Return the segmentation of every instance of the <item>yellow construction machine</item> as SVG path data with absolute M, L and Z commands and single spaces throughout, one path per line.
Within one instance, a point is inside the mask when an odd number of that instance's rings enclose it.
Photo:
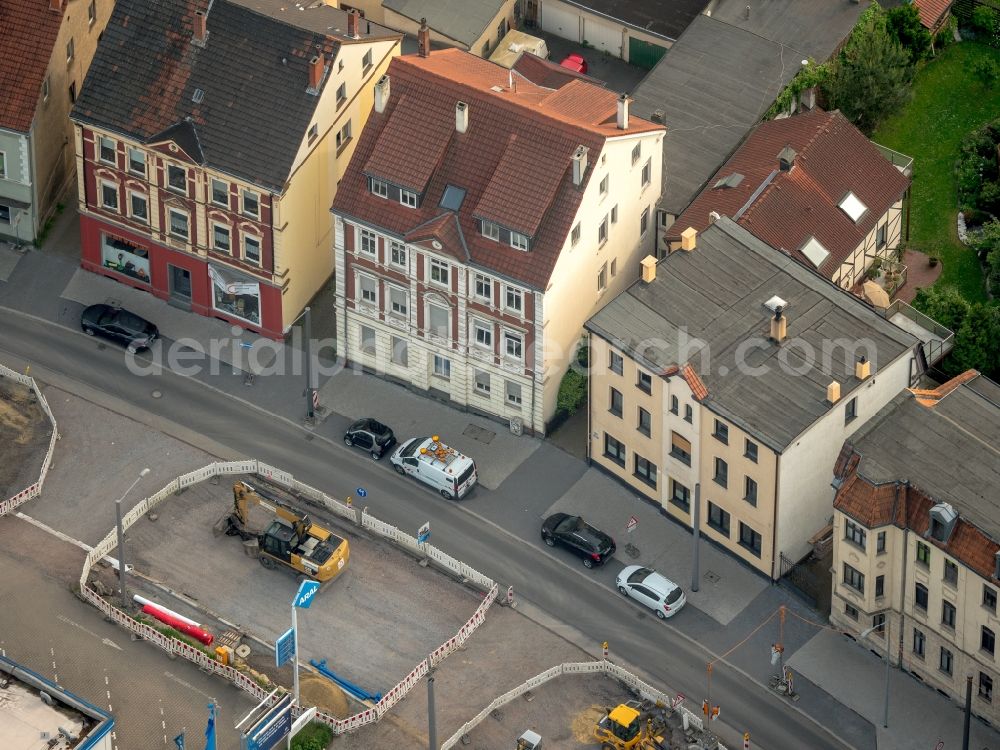
M 281 564 L 322 583 L 333 580 L 346 568 L 349 558 L 348 541 L 311 522 L 308 516 L 300 513 L 276 498 L 262 496 L 262 491 L 240 480 L 233 485 L 233 511 L 225 515 L 214 526 L 215 533 L 241 537 L 244 541 L 256 539 L 259 549 L 259 561 L 265 568 L 273 569 Z M 259 525 L 251 519 L 252 511 L 258 507 L 270 512 L 264 525 Z
M 612 709 L 595 725 L 594 736 L 601 744 L 602 750 L 665 750 L 669 747 L 661 733 L 662 729 L 654 727 L 653 717 L 644 718 L 638 701 L 629 701 Z

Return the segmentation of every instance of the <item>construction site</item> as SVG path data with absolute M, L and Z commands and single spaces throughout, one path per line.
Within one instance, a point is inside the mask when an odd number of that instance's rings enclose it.
M 4 500 L 37 481 L 52 430 L 51 424 L 40 406 L 32 389 L 9 378 L 0 376 L 0 500 Z

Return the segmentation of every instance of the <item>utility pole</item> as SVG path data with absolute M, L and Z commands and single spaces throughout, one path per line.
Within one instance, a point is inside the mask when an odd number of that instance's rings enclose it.
M 700 483 L 695 483 L 695 495 L 692 522 L 693 550 L 692 575 L 691 592 L 698 592 L 700 573 L 699 568 L 700 506 Z
M 434 685 L 435 681 L 435 668 L 431 664 L 431 658 L 428 656 L 428 661 L 429 669 L 427 685 L 428 707 L 428 744 L 429 750 L 437 750 L 436 718 L 435 713 Z
M 123 607 L 127 604 L 126 581 L 126 566 L 124 548 L 124 533 L 122 511 L 121 504 L 129 493 L 149 472 L 149 468 L 143 468 L 136 478 L 119 499 L 115 502 L 116 516 L 116 523 L 118 550 L 119 593 Z
M 304 327 L 306 370 L 306 376 L 307 386 L 306 390 L 307 404 L 307 419 L 311 420 L 315 419 L 315 407 L 314 405 L 315 389 L 313 385 L 312 354 L 311 307 L 306 306 L 303 312 L 304 319 L 303 323 Z

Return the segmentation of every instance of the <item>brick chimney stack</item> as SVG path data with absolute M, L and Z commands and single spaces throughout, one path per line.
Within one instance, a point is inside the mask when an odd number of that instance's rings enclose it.
M 348 12 L 347 23 L 347 36 L 355 39 L 359 38 L 359 24 L 360 14 L 355 8 Z
M 418 31 L 418 51 L 420 57 L 428 57 L 430 52 L 430 31 L 425 18 L 421 18 L 421 25 Z
M 58 12 L 62 12 L 63 6 L 63 0 L 50 0 L 50 10 Z
M 193 33 L 192 44 L 201 47 L 205 45 L 208 36 L 207 27 L 207 16 L 205 12 L 201 11 L 196 11 L 193 20 Z
M 324 68 L 324 56 L 321 54 L 313 57 L 309 63 L 309 85 L 308 87 L 310 91 L 318 91 L 323 78 Z

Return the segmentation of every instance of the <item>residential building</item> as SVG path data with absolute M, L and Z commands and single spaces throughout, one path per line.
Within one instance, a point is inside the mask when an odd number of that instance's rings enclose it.
M 782 562 L 797 562 L 811 550 L 809 539 L 830 523 L 833 495 L 823 456 L 833 461 L 844 441 L 919 375 L 919 339 L 884 318 L 873 308 L 757 238 L 725 216 L 699 234 L 692 229 L 684 236 L 684 246 L 658 263 L 651 257 L 643 260 L 643 277 L 590 318 L 589 460 L 690 527 L 699 484 L 701 533 L 772 579 L 780 577 Z
M 68 117 L 95 52 L 98 40 L 111 13 L 114 0 L 24 0 L 4 3 L 0 28 L 0 88 L 4 93 L 4 104 L 0 109 L 0 239 L 9 239 L 19 244 L 35 241 L 73 187 L 75 160 L 72 146 L 73 128 Z
M 826 61 L 849 34 L 865 6 L 856 3 L 821 0 L 770 0 L 752 5 L 748 14 L 745 0 L 712 0 L 709 14 L 698 15 L 690 22 L 667 54 L 634 90 L 634 112 L 667 126 L 662 173 L 665 181 L 656 221 L 661 230 L 668 229 L 701 191 L 711 177 L 770 108 L 781 91 L 797 73 L 802 60 Z M 658 245 L 659 258 L 666 254 L 666 248 Z
M 728 216 L 771 246 L 787 251 L 790 255 L 849 291 L 864 278 L 874 262 L 892 261 L 904 233 L 903 202 L 911 180 L 838 111 L 811 109 L 795 116 L 769 121 L 757 126 L 666 233 L 665 243 L 672 249 L 680 246 L 682 229 L 692 227 L 701 232 L 718 215 Z
M 203 315 L 214 316 L 278 339 L 332 273 L 332 222 L 328 209 L 373 103 L 373 85 L 400 49 L 400 35 L 345 11 L 326 6 L 287 9 L 267 0 L 161 1 L 119 0 L 72 115 L 76 128 L 82 266 Z
M 516 0 L 463 0 L 460 4 L 443 3 L 438 0 L 350 0 L 340 5 L 359 9 L 366 18 L 413 36 L 417 35 L 422 23 L 427 23 L 432 43 L 462 49 L 481 57 L 488 59 L 509 30 L 520 25 L 521 4 Z
M 534 84 L 522 75 L 456 49 L 431 52 L 425 35 L 420 54 L 395 58 L 376 89 L 376 103 L 332 208 L 336 221 L 337 321 L 341 356 L 379 374 L 449 403 L 541 433 L 555 410 L 558 387 L 580 342 L 584 320 L 637 276 L 639 259 L 653 248 L 652 207 L 657 199 L 663 128 L 629 115 L 629 99 L 576 78 L 561 79 L 553 89 Z
M 112 750 L 115 721 L 111 715 L 74 695 L 59 685 L 24 667 L 4 656 L 0 656 L 0 746 L 7 750 L 27 750 L 40 747 L 72 747 L 78 750 Z
M 873 420 L 847 440 L 834 468 L 835 479 L 831 624 L 855 636 L 871 627 L 876 628 L 862 642 L 882 652 L 888 643 L 891 661 L 962 706 L 965 700 L 967 674 L 972 676 L 972 712 L 995 726 L 1000 722 L 1000 695 L 993 692 L 1000 679 L 997 657 L 997 635 L 1000 631 L 997 604 L 1000 587 L 1000 449 L 1000 386 L 971 370 L 933 389 L 911 389 L 887 404 Z
M 707 0 L 528 0 L 525 13 L 526 24 L 626 61 L 633 65 L 648 69 L 652 69 L 696 16 L 709 4 Z
M 912 0 L 918 11 L 921 23 L 930 32 L 933 38 L 945 26 L 949 19 L 954 0 Z

